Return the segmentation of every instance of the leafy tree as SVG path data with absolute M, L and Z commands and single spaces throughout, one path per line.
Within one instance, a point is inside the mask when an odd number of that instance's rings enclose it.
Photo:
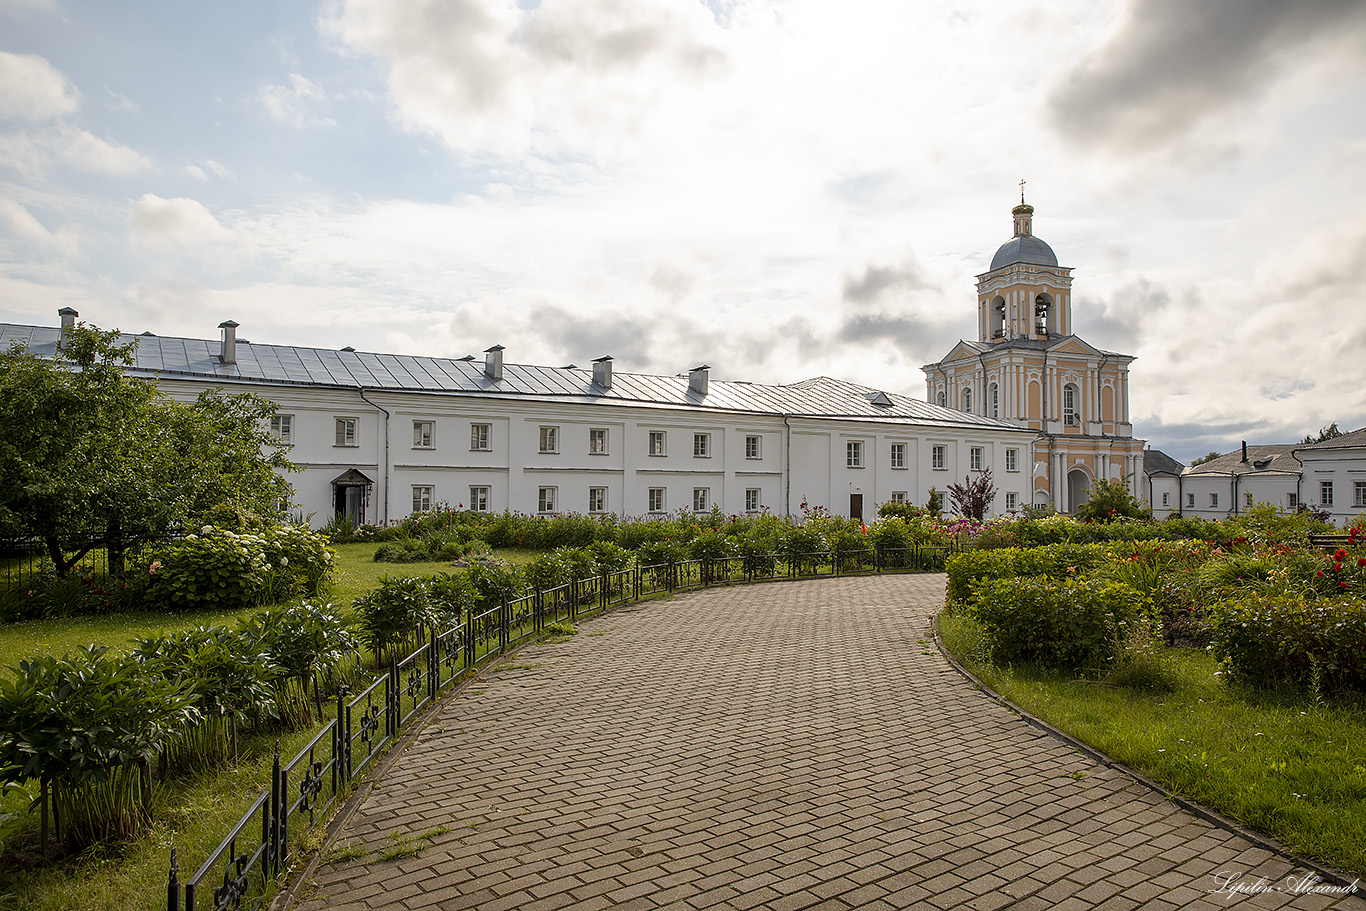
M 991 470 L 987 468 L 980 472 L 975 479 L 966 475 L 964 484 L 952 484 L 947 487 L 954 509 L 959 515 L 979 521 L 983 520 L 997 492 L 991 478 Z
M 1302 441 L 1303 444 L 1312 444 L 1326 441 L 1343 435 L 1336 422 L 1332 422 L 1329 426 L 1322 428 L 1319 432 L 1316 439 L 1313 435 L 1307 435 Z
M 941 496 L 935 487 L 931 487 L 928 493 L 928 497 L 926 509 L 929 515 L 936 519 L 940 518 L 942 511 L 942 501 Z
M 36 355 L 18 344 L 0 355 L 0 477 L 0 534 L 41 538 L 59 576 L 64 576 L 90 549 L 107 547 L 111 571 L 120 571 L 126 548 L 139 542 L 164 539 L 176 528 L 223 520 L 225 512 L 241 522 L 248 513 L 264 516 L 276 513 L 291 489 L 276 470 L 294 468 L 275 447 L 264 423 L 276 406 L 254 395 L 227 395 L 211 389 L 190 404 L 174 402 L 149 382 L 123 373 L 132 360 L 135 343 L 119 344 L 119 333 L 81 324 L 65 332 L 57 358 Z
M 1076 517 L 1084 521 L 1103 522 L 1112 522 L 1124 518 L 1136 519 L 1150 517 L 1142 505 L 1129 491 L 1123 479 L 1095 480 L 1088 501 L 1076 507 Z
M 1191 467 L 1212 461 L 1220 457 L 1221 453 L 1216 451 L 1212 451 L 1204 456 L 1194 459 L 1191 463 Z

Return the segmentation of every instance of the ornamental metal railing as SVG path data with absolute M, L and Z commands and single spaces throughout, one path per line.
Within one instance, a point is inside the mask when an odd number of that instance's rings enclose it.
M 575 581 L 488 608 L 446 631 L 425 630 L 427 640 L 404 658 L 391 653 L 386 670 L 353 696 L 339 687 L 332 716 L 298 754 L 283 762 L 276 744 L 269 790 L 263 792 L 189 878 L 181 880 L 177 853 L 172 850 L 167 889 L 167 911 L 262 909 L 302 852 L 301 839 L 324 820 L 406 727 L 433 705 L 442 693 L 503 652 L 546 631 L 553 624 L 662 594 L 725 585 L 903 571 L 940 571 L 948 555 L 962 548 L 954 545 L 889 549 L 868 548 L 796 554 L 754 554 L 650 564 Z

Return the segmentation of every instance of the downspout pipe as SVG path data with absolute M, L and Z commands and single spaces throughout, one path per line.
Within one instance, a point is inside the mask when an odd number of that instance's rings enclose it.
M 783 469 L 784 481 L 784 518 L 790 518 L 791 454 L 791 427 L 788 414 L 783 412 L 782 417 L 785 429 L 785 457 Z
M 381 475 L 384 487 L 382 522 L 387 525 L 389 518 L 390 477 L 390 412 L 366 396 L 364 387 L 357 386 L 357 393 L 361 399 L 384 415 L 384 424 L 383 437 L 384 441 L 382 471 Z

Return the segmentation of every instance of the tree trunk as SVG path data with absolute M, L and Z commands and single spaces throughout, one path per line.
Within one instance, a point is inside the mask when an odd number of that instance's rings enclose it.
M 69 559 L 65 558 L 61 540 L 55 534 L 44 538 L 49 556 L 53 563 L 56 574 L 59 578 L 66 578 L 70 570 L 74 566 L 92 549 L 93 545 L 89 544 L 80 549 Z
M 123 573 L 125 566 L 126 545 L 120 520 L 116 517 L 110 519 L 106 531 L 106 541 L 108 572 L 113 575 L 118 575 Z

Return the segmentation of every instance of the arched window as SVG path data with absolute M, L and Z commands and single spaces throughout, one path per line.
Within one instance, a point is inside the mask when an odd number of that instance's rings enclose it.
M 1052 301 L 1049 295 L 1040 293 L 1035 300 L 1035 335 L 1045 336 L 1049 335 L 1052 327 L 1051 310 Z
M 999 417 L 999 391 L 997 383 L 991 383 L 988 388 L 987 404 L 988 416 L 994 419 Z
M 968 413 L 972 413 L 972 392 L 970 388 L 963 389 L 961 398 L 962 404 L 961 410 Z
M 938 398 L 937 405 L 942 408 L 946 407 L 946 394 L 943 390 L 938 393 Z
M 1063 420 L 1064 426 L 1080 426 L 1079 416 L 1077 412 L 1078 392 L 1076 385 L 1068 383 L 1063 389 Z
M 1006 303 L 1003 297 L 998 295 L 991 303 L 991 339 L 998 339 L 1004 338 L 1005 334 L 1005 315 Z

